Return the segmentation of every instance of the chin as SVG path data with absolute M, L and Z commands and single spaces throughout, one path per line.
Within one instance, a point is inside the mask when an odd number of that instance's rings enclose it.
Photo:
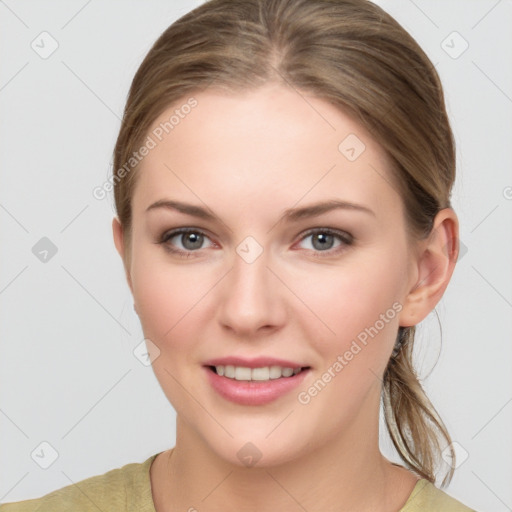
M 261 431 L 252 437 L 248 435 L 236 437 L 228 441 L 224 439 L 217 444 L 217 442 L 210 444 L 210 447 L 215 454 L 229 464 L 241 468 L 267 468 L 279 466 L 293 461 L 303 455 L 306 448 L 288 437 L 288 442 L 276 434 L 274 440 L 265 439 L 265 434 L 261 435 Z

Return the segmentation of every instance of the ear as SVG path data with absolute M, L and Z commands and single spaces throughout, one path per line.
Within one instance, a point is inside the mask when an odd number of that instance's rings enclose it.
M 426 240 L 420 242 L 415 261 L 417 280 L 409 292 L 404 302 L 404 306 L 400 315 L 400 326 L 406 327 L 418 324 L 432 311 L 443 295 L 450 280 L 456 264 L 459 251 L 459 229 L 457 216 L 452 208 L 444 208 L 437 213 L 431 232 Z
M 112 226 L 114 242 L 117 251 L 121 257 L 123 264 L 127 281 L 133 296 L 133 292 L 129 267 L 125 252 L 124 239 L 124 235 L 122 226 L 120 222 L 117 217 L 113 217 Z

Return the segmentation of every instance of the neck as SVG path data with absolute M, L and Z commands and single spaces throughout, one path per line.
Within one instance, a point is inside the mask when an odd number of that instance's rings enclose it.
M 166 457 L 160 467 L 159 492 L 154 492 L 156 512 L 194 511 L 225 512 L 243 510 L 249 512 L 268 512 L 278 510 L 306 510 L 310 512 L 330 510 L 345 512 L 356 510 L 360 512 L 396 512 L 404 505 L 418 478 L 412 473 L 391 463 L 380 453 L 378 435 L 378 407 L 370 430 L 364 429 L 355 420 L 342 436 L 337 431 L 329 441 L 313 449 L 305 445 L 303 452 L 292 460 L 278 465 L 245 467 L 233 464 L 221 457 L 178 415 L 177 422 L 177 439 L 175 449 L 166 452 Z

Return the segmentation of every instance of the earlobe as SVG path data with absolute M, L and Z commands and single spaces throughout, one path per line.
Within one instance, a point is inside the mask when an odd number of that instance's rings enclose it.
M 426 240 L 421 242 L 421 249 L 417 257 L 417 280 L 407 296 L 400 317 L 400 326 L 412 326 L 417 324 L 422 320 L 432 311 L 443 295 L 454 271 L 458 255 L 459 248 L 458 219 L 452 208 L 446 208 L 439 211 L 434 220 L 433 227 L 430 234 Z

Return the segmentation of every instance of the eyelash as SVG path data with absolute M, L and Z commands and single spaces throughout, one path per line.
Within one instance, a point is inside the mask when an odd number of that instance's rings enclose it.
M 321 258 L 335 255 L 342 251 L 354 243 L 354 237 L 348 233 L 330 228 L 313 228 L 302 234 L 299 242 L 301 242 L 309 236 L 317 234 L 324 234 L 331 235 L 337 238 L 341 241 L 342 245 L 334 248 L 323 251 L 311 250 L 313 256 Z M 194 253 L 200 250 L 191 251 L 190 249 L 185 251 L 171 247 L 167 242 L 171 239 L 178 235 L 190 233 L 200 234 L 207 238 L 209 238 L 204 232 L 199 229 L 193 228 L 180 228 L 175 230 L 164 232 L 157 243 L 163 245 L 166 250 L 182 258 L 188 258 L 195 257 Z

